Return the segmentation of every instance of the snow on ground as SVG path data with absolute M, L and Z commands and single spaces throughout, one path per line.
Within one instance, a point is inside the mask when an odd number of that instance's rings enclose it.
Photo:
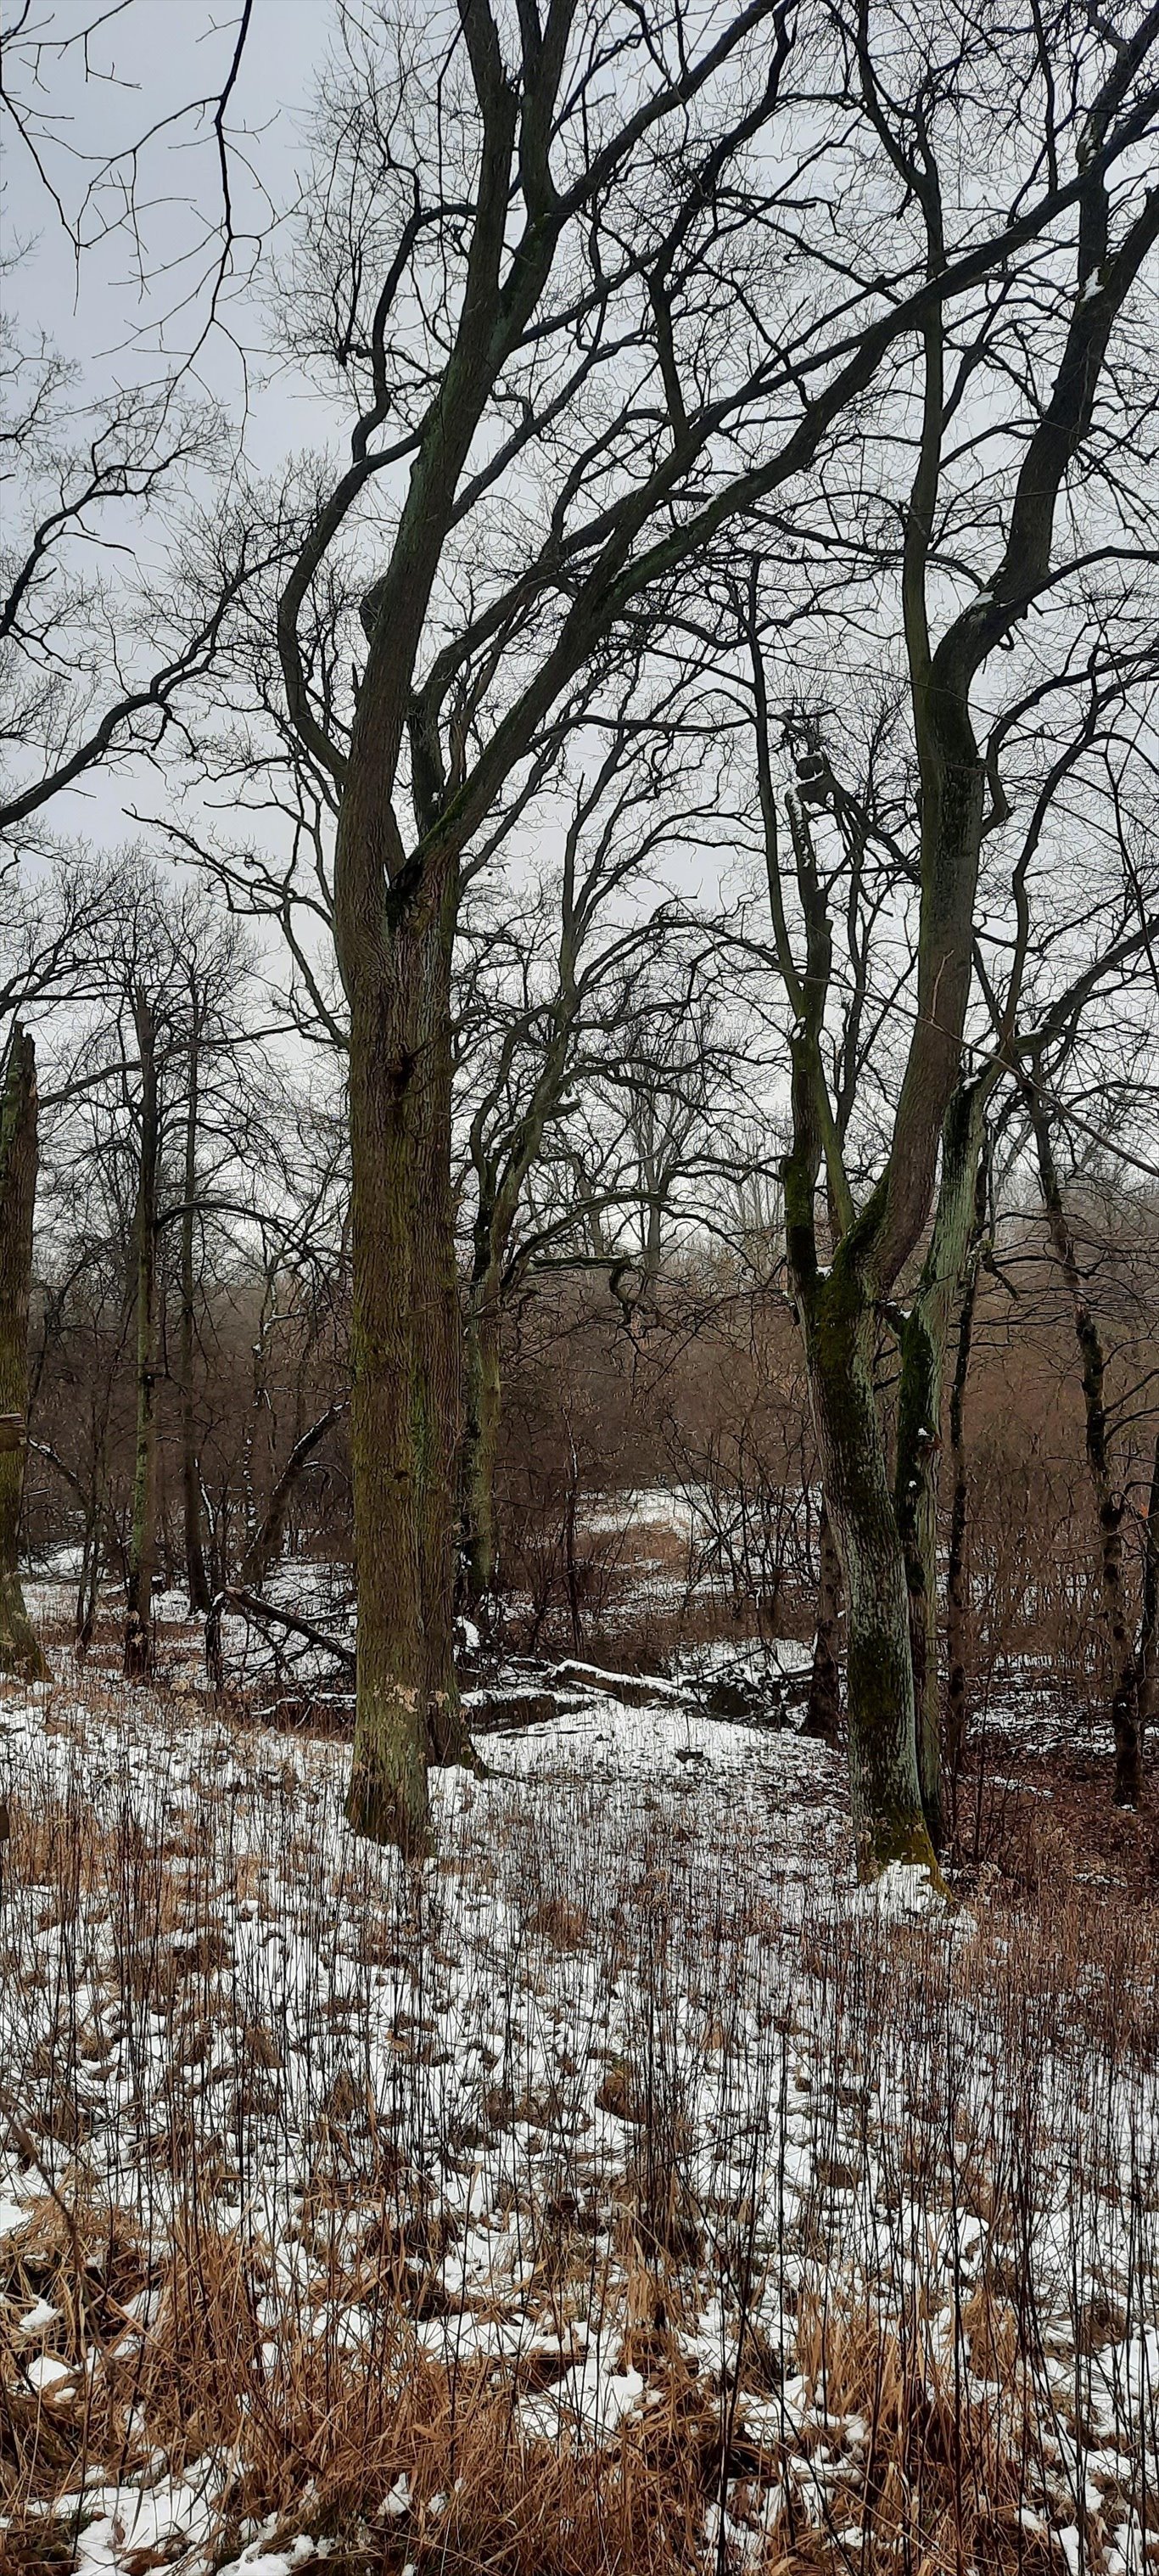
M 1148 1924 L 1083 1916 L 1073 1889 L 1032 1916 L 913 1908 L 908 1886 L 868 1904 L 853 1884 L 837 1757 L 796 1734 L 712 1720 L 681 1692 L 643 1709 L 577 1679 L 558 1719 L 484 1740 L 488 1777 L 449 1771 L 435 1781 L 437 1856 L 419 1872 L 350 1836 L 341 1812 L 347 1747 L 215 1717 L 202 1694 L 71 1678 L 0 1703 L 0 1782 L 14 1826 L 0 1926 L 0 2294 L 12 2437 L 10 2541 L 54 2488 L 68 2489 L 81 2569 L 233 2567 L 278 2576 L 335 2540 L 338 2509 L 320 2435 L 298 2465 L 278 2438 L 316 2361 L 330 2384 L 384 2383 L 405 2363 L 471 2399 L 502 2388 L 526 2456 L 667 2456 L 656 2427 L 677 2425 L 678 2470 L 694 2464 L 696 2548 L 704 2569 L 775 2567 L 809 2532 L 837 2564 L 902 2565 L 916 2529 L 936 2566 L 1076 2567 L 1139 2576 L 1159 2546 L 1157 1964 Z M 375 2528 L 423 2576 L 468 2505 L 407 2452 L 403 2409 L 384 2447 Z

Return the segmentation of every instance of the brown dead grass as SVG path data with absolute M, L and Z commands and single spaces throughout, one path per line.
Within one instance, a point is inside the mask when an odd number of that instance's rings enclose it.
M 531 2085 L 519 2063 L 486 2063 L 480 2077 L 479 2126 L 525 2124 L 551 2143 L 550 2186 L 527 2211 L 527 2311 L 539 2338 L 513 2362 L 434 2360 L 421 2330 L 452 2307 L 441 2273 L 456 2225 L 416 2179 L 404 2139 L 368 2091 L 355 2046 L 323 2083 L 293 2232 L 308 2274 L 297 2308 L 265 2313 L 276 2257 L 247 2211 L 223 2226 L 219 2195 L 248 2104 L 278 2100 L 283 2037 L 230 1990 L 229 1906 L 276 1924 L 284 1894 L 255 1802 L 241 1814 L 216 1778 L 167 1812 L 163 1832 L 79 1794 L 14 1801 L 9 1868 L 35 1920 L 80 1936 L 92 1904 L 114 1925 L 112 2016 L 130 2031 L 145 2015 L 170 2052 L 166 2120 L 146 2152 L 177 2213 L 158 2228 L 101 2198 L 86 2165 L 85 2082 L 105 2043 L 64 2010 L 21 2067 L 0 2069 L 24 2166 L 45 2181 L 37 2211 L 0 2252 L 0 2460 L 8 2562 L 23 2575 L 51 2560 L 86 2483 L 142 2479 L 153 2457 L 215 2477 L 223 2554 L 246 2523 L 272 2515 L 341 2543 L 329 2564 L 357 2576 L 413 2565 L 426 2576 L 704 2576 L 705 2513 L 720 2499 L 755 2531 L 774 2489 L 784 2500 L 765 2530 L 761 2576 L 904 2564 L 908 2576 L 1059 2576 L 1058 2543 L 1035 2530 L 1049 2430 L 1032 2375 L 1044 2322 L 1018 2249 L 1036 2173 L 1057 2146 L 1044 2127 L 1037 2073 L 1050 2048 L 1137 2071 L 1159 2062 L 1159 1918 L 1155 1907 L 1089 1878 L 1043 1824 L 1035 1870 L 983 1869 L 972 1886 L 978 1931 L 945 1951 L 921 1927 L 841 1933 L 820 1913 L 793 1931 L 751 1873 L 708 1906 L 683 1818 L 650 1823 L 610 1889 L 568 1822 L 514 1799 L 485 1842 L 452 1855 L 482 1895 L 498 1887 L 520 1934 L 515 1970 L 539 1994 L 587 1966 L 637 1981 L 641 2012 L 626 2055 L 571 2033 L 575 2054 L 556 2085 Z M 755 2170 L 776 2166 L 778 2101 L 818 2103 L 817 2159 L 794 2250 L 806 2267 L 784 2352 L 763 2334 L 756 2295 L 776 2251 L 755 2251 L 745 2207 L 704 2207 L 691 2183 L 698 2140 L 670 2035 L 682 1913 L 697 1904 L 689 1951 L 706 2057 L 723 2068 L 737 2045 L 740 1957 L 795 1942 L 797 1986 L 765 2032 L 767 2133 L 751 2147 Z M 590 2310 L 617 2337 L 618 2368 L 641 2373 L 649 2400 L 607 2441 L 532 2433 L 526 2403 L 564 2377 L 558 2344 Z M 897 2280 L 868 2285 L 843 2268 L 841 2208 L 866 2189 L 874 2085 L 898 2054 L 914 2069 L 896 2139 L 874 2138 L 896 2227 Z M 992 2231 L 987 2268 L 947 2308 L 933 2271 L 899 2293 L 913 2207 L 934 2230 L 954 2200 Z M 413 1954 L 433 1973 L 448 1957 L 438 1899 L 413 1895 L 392 1918 L 368 1909 L 356 1945 L 364 1982 Z M 1014 2125 L 997 2139 L 944 2051 L 948 2014 L 965 2004 L 992 2039 Z M 688 2355 L 709 2285 L 739 2321 L 740 2368 L 732 2379 Z M 616 2174 L 601 2173 L 566 2117 L 570 2084 L 626 2124 Z M 1071 2149 L 1092 2205 L 1122 2189 L 1075 2093 Z M 399 2012 L 394 2041 L 402 2110 L 421 2097 L 431 2024 Z M 1069 2347 L 1079 2357 L 1128 2329 L 1126 2314 L 1088 2285 Z M 865 2431 L 823 2493 L 802 2475 L 852 2417 Z M 789 2370 L 800 2375 L 826 2420 L 799 2433 L 775 2409 Z M 212 2035 L 231 2030 L 238 2062 L 223 2089 L 197 2087 Z M 280 1868 L 309 1891 L 316 1857 L 295 1809 Z M 8 1972 L 32 1987 L 47 1974 L 10 1913 Z M 1084 2532 L 1090 2576 L 1101 2576 L 1109 2520 L 1092 2509 Z M 1156 2232 L 1139 2184 L 1140 2300 Z M 67 2365 L 51 2387 L 36 2389 L 26 2365 L 40 2351 Z M 469 2122 L 441 2142 L 466 2170 L 479 2138 Z M 293 1808 L 298 1779 L 273 1767 L 267 1795 Z M 54 2318 L 27 2338 L 22 2320 L 42 2300 Z M 387 2509 L 401 2476 L 410 2482 L 406 2515 Z M 318 1905 L 358 1903 L 327 1883 Z

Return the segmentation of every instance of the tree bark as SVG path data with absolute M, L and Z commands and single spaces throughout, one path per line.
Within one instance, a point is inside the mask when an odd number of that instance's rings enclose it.
M 797 1301 L 826 1502 L 844 1578 L 847 1613 L 847 1736 L 853 1830 L 860 1875 L 870 1880 L 895 1861 L 915 1865 L 941 1885 L 923 1806 L 918 1766 L 906 1568 L 891 1489 L 873 1367 L 881 1296 L 873 1263 L 887 1196 L 884 1182 L 855 1219 L 829 1103 L 821 1047 L 831 965 L 830 923 L 807 820 L 792 798 L 788 808 L 807 946 L 804 975 L 793 966 L 784 924 L 763 697 L 759 696 L 758 756 L 773 920 L 796 1016 L 790 1040 L 793 1142 L 782 1166 L 788 1261 Z M 835 1223 L 843 1229 L 828 1270 L 818 1263 L 817 1188 L 823 1160 Z
M 970 1613 L 968 1542 L 968 1470 L 965 1437 L 965 1399 L 972 1345 L 985 1200 L 985 1166 L 980 1162 L 975 1201 L 974 1241 L 964 1280 L 959 1311 L 955 1361 L 949 1408 L 950 1452 L 953 1474 L 947 1569 L 947 1683 L 945 1753 L 953 1800 L 964 1760 L 969 1719 L 968 1680 Z
M 1137 1705 L 1140 1775 L 1148 1732 L 1159 1713 L 1159 1436 L 1157 1432 L 1153 1461 L 1147 1516 L 1144 1529 L 1142 1599 L 1137 1662 Z
M 352 1358 L 351 1443 L 358 1594 L 357 1707 L 348 1816 L 355 1830 L 419 1855 L 428 1842 L 427 1759 L 454 1759 L 463 1747 L 452 1653 L 460 1337 L 451 1182 L 451 953 L 457 888 L 453 869 L 431 863 L 415 885 L 384 889 L 381 918 L 368 940 L 340 918 L 340 950 L 350 1006 L 349 1094 L 352 1155 Z M 345 808 L 339 837 L 360 827 Z
M 1074 1234 L 1066 1215 L 1038 1062 L 1034 1063 L 1025 1093 L 1035 1140 L 1042 1197 L 1050 1241 L 1069 1293 L 1081 1368 L 1087 1466 L 1097 1517 L 1101 1621 L 1110 1697 L 1115 1758 L 1113 1798 L 1116 1805 L 1138 1806 L 1143 1793 L 1138 1663 L 1128 1629 L 1123 1590 L 1123 1496 L 1115 1490 L 1111 1474 L 1105 1392 L 1105 1356 L 1098 1324 L 1085 1290 Z
M 842 1566 L 847 1602 L 847 1730 L 853 1827 L 860 1874 L 871 1879 L 893 1862 L 914 1863 L 936 1878 L 936 1863 L 922 1802 L 917 1756 L 913 1670 L 905 1565 L 892 1497 L 873 1374 L 875 1311 L 850 1256 L 847 1236 L 827 1274 L 820 1273 L 802 1298 L 810 1387 L 823 1467 L 824 1491 Z
M 937 1567 L 938 1503 L 942 1397 L 950 1324 L 968 1259 L 975 1209 L 986 1104 L 995 1078 L 990 1075 L 958 1087 L 943 1121 L 941 1174 L 931 1239 L 912 1306 L 902 1329 L 895 1482 L 895 1507 L 904 1556 L 909 1604 L 919 1771 L 923 1808 L 936 1851 L 945 1841 Z
M 0 1410 L 7 1432 L 0 1444 L 0 1670 L 27 1680 L 40 1680 L 48 1672 L 45 1659 L 28 1617 L 19 1572 L 20 1530 L 26 1448 L 28 1385 L 28 1331 L 37 1157 L 37 1099 L 34 1042 L 17 1022 L 13 1027 L 0 1076 Z
M 803 1734 L 831 1742 L 836 1739 L 840 1718 L 840 1681 L 838 1647 L 841 1595 L 841 1565 L 830 1522 L 826 1499 L 823 1493 L 819 1529 L 819 1575 L 815 1642 Z
M 136 1418 L 134 1483 L 128 1557 L 124 1672 L 129 1679 L 145 1679 L 152 1673 L 154 1660 L 152 1585 L 156 1551 L 157 1482 L 156 1370 L 156 1274 L 159 1113 L 155 1022 L 149 999 L 139 990 L 134 997 L 134 1021 L 141 1075 L 139 1164 L 133 1238 L 136 1309 Z
M 209 1610 L 211 1596 L 204 1549 L 200 1461 L 198 1449 L 194 1381 L 196 1341 L 194 1241 L 197 1181 L 196 1158 L 198 1130 L 200 1031 L 195 997 L 189 1046 L 180 1260 L 180 1325 L 179 1362 L 181 1374 L 182 1484 L 185 1567 L 191 1613 L 203 1615 Z

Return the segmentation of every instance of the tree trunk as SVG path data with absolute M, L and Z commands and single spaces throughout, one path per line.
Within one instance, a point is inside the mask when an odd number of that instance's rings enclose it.
M 1143 1792 L 1137 1658 L 1129 1635 L 1123 1592 L 1123 1498 L 1115 1490 L 1111 1479 L 1105 1393 L 1105 1357 L 1097 1322 L 1086 1295 L 1073 1233 L 1066 1216 L 1038 1067 L 1036 1063 L 1026 1093 L 1036 1145 L 1041 1189 L 1051 1244 L 1068 1288 L 1082 1369 L 1086 1459 L 1097 1514 L 1101 1618 L 1110 1695 L 1115 1758 L 1113 1797 L 1116 1805 L 1138 1806 Z
M 198 1125 L 199 1029 L 196 1001 L 188 1054 L 188 1081 L 181 1231 L 180 1342 L 183 1516 L 185 1568 L 191 1613 L 203 1615 L 208 1611 L 211 1596 L 204 1550 L 200 1464 L 197 1440 L 194 1377 L 196 1343 L 194 1241 L 197 1178 L 196 1159 Z
M 14 1024 L 0 1075 L 0 1416 L 8 1435 L 0 1441 L 0 1670 L 31 1681 L 43 1678 L 48 1668 L 28 1617 L 19 1574 L 20 1529 L 26 1447 L 28 1336 L 34 1210 L 37 1170 L 37 1100 L 34 1041 L 18 1024 Z
M 880 1295 L 875 1267 L 882 1224 L 889 1212 L 888 1172 L 859 1218 L 855 1217 L 834 1131 L 820 1046 L 831 967 L 829 916 L 806 817 L 792 799 L 788 808 L 806 936 L 806 972 L 798 978 L 785 942 L 771 789 L 766 775 L 764 791 L 771 904 L 797 1017 L 790 1037 L 793 1142 L 782 1166 L 788 1260 L 796 1295 L 825 1498 L 845 1586 L 847 1645 L 847 1736 L 852 1818 L 859 1874 L 870 1881 L 895 1861 L 916 1866 L 941 1885 L 923 1806 L 918 1768 L 906 1567 L 888 1473 L 884 1430 L 873 1377 Z M 844 1228 L 828 1269 L 819 1264 L 816 1225 L 817 1186 L 822 1161 L 838 1221 Z
M 79 1576 L 75 1609 L 75 1639 L 78 1655 L 83 1657 L 88 1652 L 95 1629 L 100 1565 L 100 1525 L 103 1508 L 103 1497 L 98 1491 L 93 1497 L 85 1518 L 81 1571 Z
M 497 1567 L 497 1541 L 495 1511 L 495 1477 L 501 1410 L 501 1308 L 497 1280 L 491 1274 L 472 1286 L 466 1333 L 466 1398 L 463 1449 L 463 1551 L 465 1600 L 472 1613 L 483 1613 L 494 1592 Z
M 1137 1663 L 1137 1705 L 1140 1775 L 1147 1734 L 1159 1713 L 1159 1436 L 1157 1432 L 1147 1513 L 1144 1531 L 1142 1597 Z
M 894 1504 L 905 1558 L 913 1665 L 918 1764 L 924 1810 L 935 1850 L 944 1845 L 943 1760 L 937 1581 L 938 1496 L 942 1396 L 950 1323 L 968 1258 L 975 1211 L 986 1103 L 994 1083 L 990 1076 L 956 1090 L 943 1123 L 942 1163 L 933 1230 L 914 1301 L 902 1329 Z
M 976 1199 L 976 1238 L 974 1256 L 968 1263 L 959 1312 L 955 1365 L 949 1405 L 950 1451 L 953 1475 L 947 1570 L 947 1685 L 945 1750 L 952 1795 L 955 1799 L 965 1753 L 969 1719 L 968 1680 L 970 1602 L 968 1555 L 968 1479 L 964 1421 L 965 1396 L 971 1352 L 979 1269 L 978 1254 L 982 1215 Z
M 850 1255 L 847 1236 L 829 1273 L 818 1273 L 803 1304 L 810 1386 L 823 1468 L 823 1486 L 843 1571 L 847 1606 L 847 1729 L 853 1827 L 860 1874 L 871 1879 L 894 1861 L 918 1864 L 937 1880 L 936 1862 L 923 1808 L 917 1758 L 913 1670 L 905 1561 L 890 1488 L 883 1433 L 873 1381 L 875 1310 Z
M 127 1574 L 127 1612 L 123 1667 L 128 1678 L 145 1679 L 152 1673 L 154 1656 L 152 1585 L 156 1548 L 157 1477 L 156 1372 L 156 1265 L 159 1126 L 155 1023 L 148 999 L 139 991 L 134 998 L 134 1020 L 141 1072 L 140 1145 L 134 1231 L 136 1315 L 136 1422 L 134 1483 Z
M 356 1830 L 417 1855 L 428 1840 L 427 1759 L 452 1759 L 462 1748 L 453 1657 L 455 1499 L 459 1417 L 459 1318 L 450 1171 L 451 1065 L 450 977 L 455 888 L 431 867 L 414 890 L 388 889 L 374 945 L 344 939 L 341 952 L 350 1006 L 349 1090 L 352 1157 L 352 1356 L 351 1449 L 358 1598 L 357 1704 L 348 1818 Z
M 819 1529 L 819 1574 L 815 1644 L 803 1733 L 832 1742 L 836 1739 L 840 1717 L 840 1680 L 838 1650 L 841 1592 L 841 1566 L 823 1493 Z
M 564 1565 L 573 1654 L 577 1656 L 582 1652 L 582 1624 L 579 1573 L 576 1547 L 579 1483 L 578 1456 L 569 1418 L 568 1429 L 570 1472 L 565 1501 L 564 1534 Z

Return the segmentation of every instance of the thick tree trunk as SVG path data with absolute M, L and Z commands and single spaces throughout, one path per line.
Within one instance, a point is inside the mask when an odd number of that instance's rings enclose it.
M 136 1417 L 134 1482 L 127 1573 L 127 1612 L 124 1647 L 124 1668 L 127 1678 L 144 1679 L 152 1672 L 154 1656 L 152 1588 L 156 1549 L 157 1487 L 156 1362 L 156 1271 L 159 1116 L 154 1015 L 147 998 L 138 992 L 134 1002 L 134 1018 L 141 1072 L 140 1143 L 134 1234 L 136 1321 Z
M 459 1320 L 450 1173 L 452 888 L 429 877 L 408 897 L 386 896 L 393 918 L 379 930 L 375 954 L 343 955 L 350 1006 L 350 1098 L 353 1272 L 351 1442 L 358 1599 L 357 1706 L 348 1816 L 356 1830 L 417 1855 L 428 1838 L 427 1759 L 450 1759 L 462 1748 L 453 1659 L 454 1544 L 459 1407 Z
M 823 1493 L 818 1537 L 819 1569 L 815 1642 L 803 1733 L 831 1742 L 836 1739 L 840 1718 L 840 1679 L 838 1648 L 841 1600 L 841 1565 L 833 1535 L 826 1500 Z
M 788 1257 L 796 1294 L 826 1503 L 845 1583 L 847 1644 L 846 1715 L 852 1818 L 859 1873 L 871 1880 L 895 1861 L 916 1866 L 941 1885 L 922 1802 L 916 1743 L 914 1684 L 905 1560 L 889 1479 L 884 1430 L 873 1376 L 880 1296 L 871 1263 L 888 1203 L 883 1184 L 859 1219 L 854 1219 L 833 1136 L 820 1044 L 831 959 L 828 917 L 807 824 L 790 803 L 790 818 L 807 942 L 807 973 L 800 981 L 790 970 L 798 1014 L 791 1038 L 793 1143 L 782 1167 Z M 845 1227 L 828 1270 L 818 1264 L 815 1193 L 823 1157 L 838 1220 Z M 775 840 L 770 832 L 769 875 L 775 924 L 781 915 Z
M 1026 1093 L 1036 1145 L 1041 1189 L 1051 1243 L 1068 1288 L 1081 1364 L 1087 1464 L 1097 1516 L 1101 1615 L 1115 1752 L 1113 1795 L 1116 1805 L 1137 1806 L 1143 1789 L 1137 1657 L 1129 1634 L 1123 1591 L 1123 1498 L 1115 1489 L 1111 1477 L 1105 1393 L 1105 1357 L 1098 1325 L 1086 1294 L 1074 1237 L 1066 1216 L 1047 1111 L 1036 1065 Z
M 466 1330 L 466 1398 L 463 1447 L 463 1560 L 465 1600 L 472 1613 L 484 1613 L 494 1592 L 497 1569 L 497 1537 L 495 1507 L 495 1479 L 501 1411 L 501 1308 L 497 1281 L 490 1275 L 472 1286 Z
M 957 1089 L 943 1123 L 941 1175 L 931 1240 L 913 1304 L 902 1328 L 895 1484 L 895 1506 L 905 1561 L 910 1615 L 919 1773 L 924 1812 L 936 1850 L 945 1839 L 937 1565 L 938 1503 L 942 1396 L 950 1325 L 969 1258 L 986 1104 L 993 1082 L 989 1078 Z
M 204 1549 L 201 1481 L 194 1389 L 196 1342 L 194 1238 L 196 1208 L 199 1065 L 199 1034 L 196 1010 L 189 1048 L 181 1248 L 181 1295 L 179 1363 L 181 1372 L 182 1484 L 185 1568 L 191 1613 L 203 1615 L 209 1610 L 211 1596 Z
M 848 1252 L 848 1237 L 828 1274 L 819 1274 L 805 1303 L 806 1352 L 827 1504 L 840 1557 L 847 1604 L 847 1730 L 853 1826 L 860 1874 L 871 1879 L 894 1861 L 922 1865 L 936 1881 L 936 1861 L 923 1808 L 917 1758 L 913 1670 L 905 1561 L 891 1493 L 883 1432 L 873 1380 L 875 1310 Z
M 0 1419 L 5 1433 L 0 1439 L 0 1670 L 30 1680 L 43 1678 L 48 1668 L 27 1614 L 19 1574 L 20 1527 L 26 1447 L 28 1384 L 28 1331 L 37 1157 L 37 1102 L 34 1042 L 18 1023 L 13 1028 L 0 1073 Z

